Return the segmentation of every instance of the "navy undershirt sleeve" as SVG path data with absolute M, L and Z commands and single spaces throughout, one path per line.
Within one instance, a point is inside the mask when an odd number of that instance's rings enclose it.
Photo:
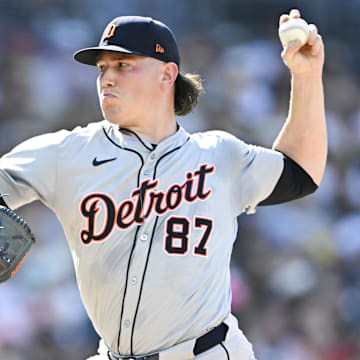
M 310 176 L 303 168 L 290 158 L 284 154 L 284 168 L 282 173 L 273 191 L 266 199 L 259 203 L 259 206 L 273 205 L 278 204 L 284 203 L 293 200 L 298 199 L 315 192 L 318 187 Z

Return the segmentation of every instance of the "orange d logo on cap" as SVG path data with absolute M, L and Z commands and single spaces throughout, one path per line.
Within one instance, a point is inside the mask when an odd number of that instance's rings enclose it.
M 105 37 L 104 35 L 103 41 L 110 38 L 114 36 L 115 32 L 117 26 L 114 24 L 109 24 L 105 32 L 104 31 L 105 35 Z

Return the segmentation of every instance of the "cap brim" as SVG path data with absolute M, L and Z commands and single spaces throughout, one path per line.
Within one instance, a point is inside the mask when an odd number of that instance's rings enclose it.
M 113 45 L 107 45 L 105 46 L 93 47 L 82 49 L 73 54 L 74 60 L 84 64 L 96 66 L 97 59 L 101 52 L 106 51 L 112 51 L 130 54 L 134 54 L 143 56 L 147 56 L 146 55 L 140 52 L 139 52 Z

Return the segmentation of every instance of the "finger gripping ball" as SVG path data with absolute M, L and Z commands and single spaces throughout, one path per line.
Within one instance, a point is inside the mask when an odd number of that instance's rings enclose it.
M 290 42 L 297 40 L 301 41 L 301 45 L 303 45 L 307 42 L 309 34 L 309 27 L 306 21 L 300 18 L 292 18 L 287 21 L 281 24 L 279 28 L 279 37 L 281 42 L 284 47 Z

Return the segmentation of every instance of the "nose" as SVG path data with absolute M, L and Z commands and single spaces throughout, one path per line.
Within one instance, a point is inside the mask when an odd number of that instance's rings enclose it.
M 115 82 L 114 73 L 113 75 L 110 69 L 108 69 L 99 75 L 99 81 L 101 88 L 106 88 L 115 86 Z

